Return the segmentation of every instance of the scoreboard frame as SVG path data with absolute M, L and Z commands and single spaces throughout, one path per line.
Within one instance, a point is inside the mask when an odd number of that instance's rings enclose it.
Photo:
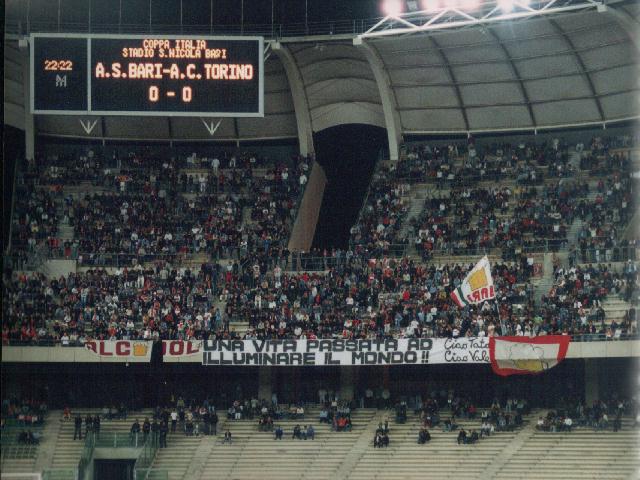
M 72 33 L 31 33 L 29 37 L 29 50 L 30 54 L 29 65 L 30 113 L 48 115 L 84 115 L 107 116 L 141 116 L 164 117 L 172 116 L 181 117 L 214 117 L 221 118 L 264 117 L 264 36 L 214 36 L 208 35 L 152 34 L 148 35 L 140 34 L 94 34 Z M 166 110 L 150 111 L 120 110 L 92 110 L 92 47 L 91 43 L 93 39 L 139 40 L 150 39 L 224 41 L 258 41 L 258 111 L 247 112 L 178 111 Z M 35 109 L 35 42 L 36 38 L 61 38 L 86 39 L 86 70 L 87 110 L 79 110 Z

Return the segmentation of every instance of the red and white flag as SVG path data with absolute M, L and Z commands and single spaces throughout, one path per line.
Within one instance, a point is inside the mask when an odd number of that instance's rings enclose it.
M 466 276 L 459 286 L 455 290 L 451 292 L 451 297 L 458 307 L 462 308 L 468 305 L 473 305 L 480 304 L 485 301 L 494 299 L 496 295 L 489 261 L 487 256 L 485 255 Z
M 494 372 L 499 375 L 504 376 L 519 374 L 536 374 L 544 372 L 560 363 L 566 357 L 571 337 L 567 335 L 550 335 L 548 336 L 528 337 L 514 336 L 489 338 L 489 354 L 492 367 Z

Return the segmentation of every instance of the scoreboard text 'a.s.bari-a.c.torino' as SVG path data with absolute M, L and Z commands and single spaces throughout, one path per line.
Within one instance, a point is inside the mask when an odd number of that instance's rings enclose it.
M 31 111 L 35 114 L 150 115 L 241 117 L 264 117 L 264 76 L 263 61 L 264 41 L 262 37 L 237 37 L 150 35 L 104 35 L 34 34 L 30 36 L 31 58 L 30 68 L 31 94 Z

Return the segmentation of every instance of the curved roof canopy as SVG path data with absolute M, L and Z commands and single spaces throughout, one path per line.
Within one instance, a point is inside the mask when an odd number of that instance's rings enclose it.
M 638 44 L 633 32 L 626 31 L 613 13 L 592 11 L 566 14 L 464 29 L 401 37 L 384 37 L 369 40 L 378 51 L 389 73 L 401 120 L 403 132 L 462 131 L 526 129 L 613 121 L 638 116 Z M 638 5 L 628 5 L 622 12 L 637 23 Z
M 601 12 L 594 9 L 433 32 L 362 39 L 365 45 L 357 45 L 352 35 L 280 38 L 279 43 L 288 54 L 270 54 L 265 63 L 265 118 L 223 119 L 213 140 L 241 140 L 301 136 L 301 118 L 307 118 L 306 134 L 344 123 L 363 123 L 392 128 L 396 135 L 528 130 L 585 125 L 597 125 L 639 118 L 640 3 L 621 1 Z M 212 138 L 200 119 L 103 117 L 91 135 L 96 137 L 150 139 L 203 140 Z M 5 100 L 17 113 L 21 101 L 19 51 L 9 43 L 10 59 L 5 54 L 5 83 L 9 80 L 11 89 L 5 91 Z M 39 133 L 86 137 L 76 117 L 38 116 L 35 128 Z

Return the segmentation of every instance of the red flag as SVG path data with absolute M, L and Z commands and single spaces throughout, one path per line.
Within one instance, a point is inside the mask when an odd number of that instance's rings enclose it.
M 514 336 L 489 338 L 489 354 L 493 370 L 497 375 L 506 376 L 520 374 L 536 374 L 544 372 L 560 363 L 566 357 L 571 337 L 567 335 L 550 335 L 548 336 L 528 337 Z

